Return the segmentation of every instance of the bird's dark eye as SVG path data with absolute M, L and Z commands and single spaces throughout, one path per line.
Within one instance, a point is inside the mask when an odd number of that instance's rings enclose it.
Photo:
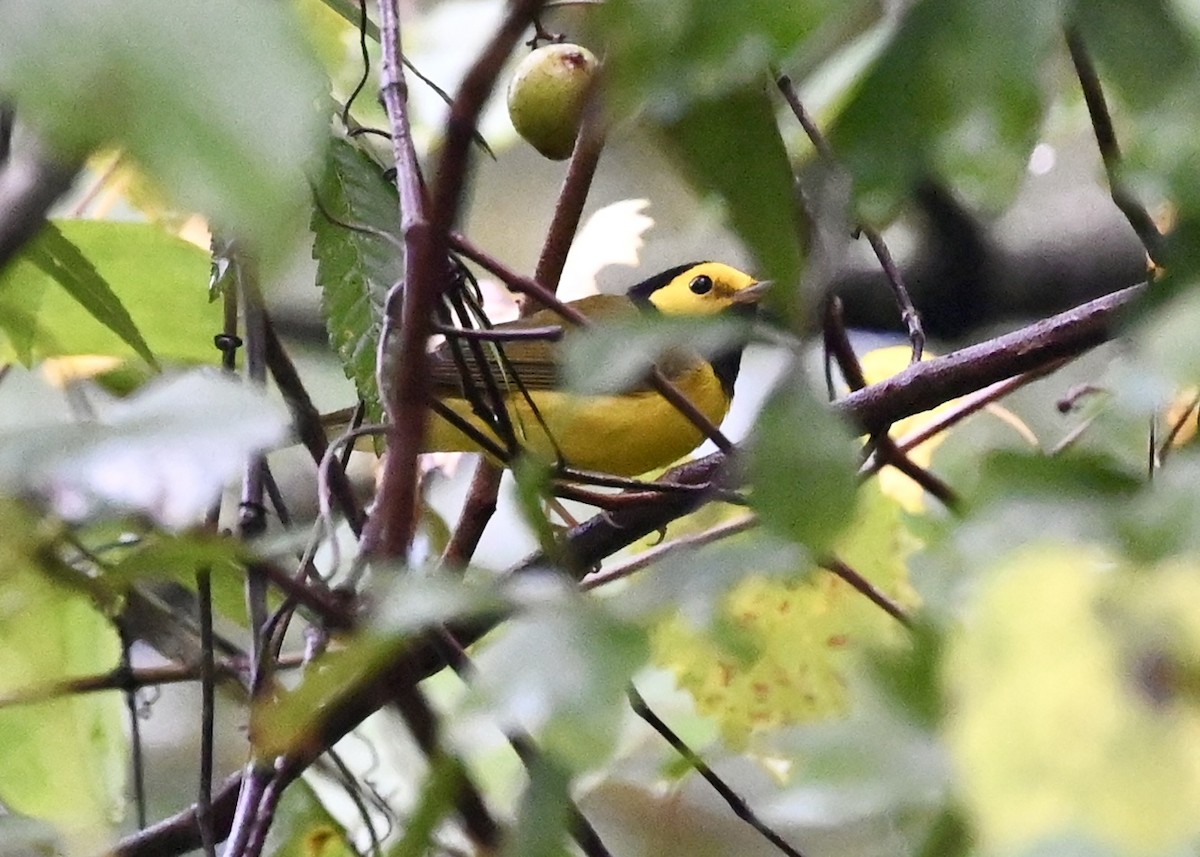
M 706 294 L 712 290 L 713 286 L 713 280 L 708 276 L 702 275 L 694 278 L 691 282 L 689 287 L 692 292 L 698 295 Z

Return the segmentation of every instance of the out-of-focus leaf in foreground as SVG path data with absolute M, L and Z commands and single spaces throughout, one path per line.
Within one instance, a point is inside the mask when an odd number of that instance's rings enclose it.
M 985 848 L 1004 850 L 1027 847 L 1050 836 L 1075 833 L 1126 854 L 1169 853 L 1195 840 L 1200 828 L 1194 808 L 1200 804 L 1200 712 L 1197 707 L 1200 667 L 1200 627 L 1192 607 L 1200 597 L 1193 559 L 1155 568 L 1123 569 L 1108 555 L 1074 545 L 1045 543 L 1019 551 L 995 567 L 949 651 L 946 694 L 951 706 L 945 734 L 958 769 L 964 801 Z
M 204 213 L 224 228 L 248 240 L 263 258 L 278 258 L 302 229 L 307 186 L 303 176 L 316 155 L 320 129 L 316 103 L 324 88 L 319 70 L 289 4 L 242 3 L 237 0 L 179 0 L 167 6 L 135 0 L 69 0 L 59 3 L 7 3 L 0 5 L 0 88 L 17 101 L 22 117 L 39 127 L 53 147 L 69 158 L 81 158 L 94 149 L 113 144 L 127 150 L 181 205 Z
M 59 827 L 72 853 L 90 853 L 109 838 L 123 811 L 126 745 L 123 702 L 114 692 L 73 696 L 0 707 L 0 799 L 9 810 L 49 821 Z M 86 598 L 52 582 L 36 562 L 36 523 L 11 503 L 0 504 L 0 521 L 5 537 L 0 546 L 0 694 L 18 694 L 49 682 L 110 671 L 119 664 L 120 648 L 115 628 Z
M 902 638 L 899 623 L 840 578 L 827 571 L 802 564 L 795 567 L 791 576 L 757 576 L 754 566 L 725 569 L 731 580 L 740 580 L 720 603 L 719 621 L 704 629 L 678 618 L 661 625 L 654 638 L 656 661 L 673 670 L 681 686 L 691 693 L 699 710 L 715 718 L 731 746 L 743 746 L 755 731 L 844 714 L 852 705 L 848 678 L 857 659 L 877 645 L 892 645 Z M 899 505 L 871 483 L 864 487 L 861 507 L 835 553 L 883 593 L 904 607 L 915 603 L 917 596 L 908 582 L 906 558 L 916 543 L 902 525 Z M 699 553 L 695 563 L 704 563 L 705 552 Z
M 861 211 L 869 222 L 888 220 L 915 182 L 935 175 L 943 178 L 971 201 L 996 207 L 1008 201 L 1015 192 L 1038 133 L 1044 107 L 1041 69 L 1061 41 L 1060 0 L 926 0 L 911 5 L 898 29 L 837 120 L 831 136 L 835 151 L 853 175 Z
M 130 399 L 101 404 L 96 422 L 57 424 L 24 428 L 0 434 L 0 493 L 45 499 L 62 518 L 81 519 L 106 511 L 143 513 L 170 527 L 182 527 L 202 517 L 227 480 L 237 474 L 249 455 L 262 452 L 285 439 L 290 421 L 283 409 L 249 387 L 215 374 L 199 371 L 157 382 Z

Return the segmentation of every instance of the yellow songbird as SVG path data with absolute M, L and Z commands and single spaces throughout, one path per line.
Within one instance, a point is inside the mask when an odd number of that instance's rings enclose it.
M 642 474 L 674 462 L 701 444 L 706 436 L 692 422 L 646 383 L 609 395 L 582 395 L 561 390 L 560 343 L 534 338 L 503 342 L 504 362 L 498 360 L 494 345 L 482 343 L 488 372 L 494 381 L 490 398 L 502 397 L 512 434 L 520 447 L 546 460 L 561 462 L 578 469 L 627 476 Z M 624 295 L 596 295 L 569 303 L 595 323 L 635 318 L 640 314 L 703 317 L 729 312 L 753 313 L 767 285 L 723 263 L 705 262 L 677 266 L 637 284 Z M 430 355 L 434 392 L 440 407 L 453 413 L 453 421 L 470 424 L 467 431 L 436 411 L 431 415 L 426 450 L 483 452 L 478 437 L 490 438 L 503 450 L 506 442 L 476 412 L 466 391 L 470 384 L 476 404 L 489 402 L 488 381 L 479 370 L 478 350 L 446 342 Z M 728 412 L 743 353 L 740 346 L 707 359 L 694 351 L 675 348 L 657 361 L 662 373 L 714 424 L 719 424 Z M 548 308 L 516 321 L 496 325 L 494 331 L 506 332 L 559 326 L 567 339 L 576 326 Z

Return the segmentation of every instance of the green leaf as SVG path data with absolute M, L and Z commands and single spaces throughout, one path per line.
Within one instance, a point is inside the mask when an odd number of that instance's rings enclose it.
M 434 834 L 441 821 L 455 810 L 455 799 L 461 792 L 464 773 L 460 763 L 451 756 L 443 754 L 438 756 L 421 792 L 419 802 L 407 819 L 403 838 L 387 852 L 387 857 L 420 857 L 429 853 Z
M 537 754 L 529 766 L 529 781 L 519 807 L 516 826 L 503 851 L 504 857 L 564 857 L 572 852 L 566 845 L 566 836 L 571 816 L 569 773 L 544 754 Z
M 196 573 L 204 568 L 210 570 L 213 605 L 218 614 L 247 627 L 249 623 L 245 600 L 245 565 L 251 558 L 246 545 L 235 538 L 196 532 L 177 535 L 165 533 L 149 536 L 119 560 L 107 568 L 104 581 L 122 590 L 144 580 L 171 580 L 194 592 L 196 588 Z M 272 600 L 279 601 L 277 593 L 272 593 Z
M 856 502 L 857 480 L 857 449 L 846 428 L 803 383 L 790 382 L 783 385 L 771 396 L 760 415 L 750 457 L 751 501 L 768 530 L 808 548 L 814 557 L 819 557 L 833 542 L 851 517 Z
M 528 456 L 521 456 L 514 464 L 512 472 L 516 483 L 518 506 L 523 520 L 531 528 L 537 539 L 540 549 L 549 557 L 560 560 L 561 550 L 544 505 L 551 495 L 553 473 L 551 464 Z
M 310 665 L 299 685 L 294 688 L 280 691 L 276 696 L 258 701 L 251 713 L 251 732 L 256 750 L 265 756 L 273 756 L 293 752 L 317 739 L 324 726 L 325 718 L 335 702 L 365 683 L 401 651 L 408 641 L 408 636 L 362 634 L 340 648 L 324 655 Z
M 533 735 L 544 753 L 572 769 L 586 768 L 607 757 L 615 741 L 624 704 L 624 690 L 634 671 L 644 663 L 647 647 L 643 631 L 610 616 L 594 604 L 578 597 L 555 597 L 507 622 L 504 631 L 476 659 L 477 675 L 467 707 L 470 712 L 484 715 L 503 730 L 520 729 Z
M 110 286 L 86 257 L 53 223 L 47 223 L 37 238 L 25 251 L 27 256 L 41 271 L 54 279 L 85 310 L 95 319 L 117 335 L 153 368 L 159 368 L 155 358 L 126 308 Z
M 316 157 L 321 123 L 315 105 L 325 86 L 298 24 L 287 4 L 244 3 L 239 0 L 179 0 L 166 15 L 161 7 L 136 0 L 68 0 L 62 3 L 6 3 L 0 6 L 0 90 L 19 95 L 22 117 L 40 128 L 51 144 L 68 158 L 79 158 L 104 145 L 123 147 L 180 205 L 201 212 L 250 244 L 261 257 L 280 259 L 299 231 L 308 191 L 304 174 Z
M 730 224 L 756 259 L 759 277 L 780 283 L 782 293 L 798 284 L 801 266 L 801 224 L 793 173 L 777 126 L 771 101 L 760 84 L 728 93 L 718 99 L 698 101 L 660 127 L 669 149 L 676 157 L 685 175 L 700 191 L 714 193 L 725 202 Z
M 637 617 L 653 617 L 666 611 L 677 612 L 694 627 L 706 629 L 717 617 L 725 595 L 750 575 L 772 577 L 801 575 L 809 569 L 807 559 L 795 545 L 761 533 L 725 539 L 717 543 L 692 550 L 678 550 L 655 563 L 653 570 L 618 598 L 615 604 Z
M 264 851 L 268 857 L 357 857 L 358 853 L 354 848 L 345 830 L 320 802 L 313 790 L 305 781 L 301 780 L 288 786 L 274 816 Z
M 399 219 L 396 189 L 384 179 L 381 167 L 349 140 L 334 138 L 328 148 L 324 175 L 318 190 L 319 205 L 312 214 L 312 229 L 314 234 L 313 257 L 318 261 L 317 284 L 323 291 L 323 306 L 331 343 L 341 359 L 346 376 L 354 381 L 359 397 L 368 403 L 370 419 L 377 419 L 382 410 L 375 376 L 378 341 L 382 324 L 383 306 L 389 288 L 403 277 L 403 260 L 398 237 Z M 394 243 L 374 234 L 365 233 L 344 225 L 365 226 L 396 238 Z M 327 214 L 340 222 L 332 222 Z
M 889 45 L 883 51 L 836 122 L 830 137 L 834 150 L 853 175 L 860 211 L 868 222 L 881 223 L 889 219 L 915 183 L 936 175 L 973 202 L 999 208 L 1014 194 L 1036 140 L 1045 100 L 1041 85 L 1044 64 L 1061 42 L 1060 0 L 922 0 L 911 6 Z
M 123 811 L 126 756 L 123 701 L 117 692 L 59 697 L 48 701 L 0 708 L 0 799 L 7 809 L 54 823 L 68 839 L 87 837 L 94 844 L 109 839 Z M 35 525 L 11 505 L 0 505 L 0 591 L 0 695 L 23 691 L 48 682 L 107 672 L 120 664 L 120 645 L 115 629 L 87 598 L 53 583 L 37 565 L 33 537 Z
M 1123 853 L 1171 853 L 1187 849 L 1200 833 L 1195 807 L 1200 803 L 1200 717 L 1194 702 L 1194 665 L 1200 662 L 1200 630 L 1193 607 L 1200 595 L 1193 556 L 1159 568 L 1126 569 L 1109 553 L 1075 543 L 1042 543 L 1003 558 L 977 590 L 970 618 L 950 642 L 946 667 L 946 695 L 951 701 L 943 734 L 959 773 L 959 792 L 977 835 L 978 848 L 990 853 L 1012 853 L 1055 835 L 1079 834 Z
M 647 102 L 652 112 L 661 119 L 680 116 L 696 100 L 718 99 L 752 82 L 764 79 L 770 65 L 797 53 L 804 55 L 831 50 L 873 20 L 880 4 L 861 0 L 812 0 L 802 3 L 779 3 L 774 0 L 744 0 L 738 3 L 707 2 L 700 0 L 610 0 L 596 12 L 608 51 L 605 60 L 607 83 L 617 105 L 629 106 Z
M 0 493 L 44 497 L 63 518 L 79 519 L 112 510 L 141 512 L 171 527 L 182 527 L 201 519 L 228 479 L 241 471 L 247 457 L 271 448 L 286 436 L 289 421 L 282 407 L 246 385 L 214 373 L 197 372 L 160 381 L 126 400 L 98 404 L 96 423 L 53 423 L 0 433 Z
M 1186 31 L 1176 12 L 1176 4 L 1166 0 L 1141 0 L 1131 3 L 1120 0 L 1090 0 L 1084 4 L 1077 4 L 1071 18 L 1088 51 L 1096 59 L 1106 93 L 1115 92 L 1128 103 L 1147 107 L 1161 104 L 1182 86 L 1195 83 L 1200 54 L 1195 36 Z
M 106 221 L 60 220 L 41 235 L 27 253 L 0 272 L 0 324 L 9 334 L 8 342 L 0 341 L 0 359 L 19 359 L 26 363 L 42 358 L 70 355 L 101 355 L 127 359 L 142 355 L 143 349 L 166 361 L 211 362 L 217 357 L 211 338 L 222 329 L 221 307 L 208 302 L 206 289 L 210 274 L 209 253 L 150 224 Z M 124 333 L 89 310 L 69 292 L 55 285 L 56 278 L 35 261 L 53 254 L 71 253 L 73 270 L 92 266 L 101 283 L 90 282 L 93 288 L 111 287 L 111 297 L 104 296 L 104 312 L 113 314 L 118 328 L 126 324 L 115 319 L 127 307 L 130 330 Z M 20 311 L 23 320 L 14 332 L 9 315 L 10 308 Z M 59 235 L 82 255 L 77 258 L 59 239 Z M 53 246 L 40 250 L 48 240 Z M 135 335 L 140 347 L 130 340 Z
M 599 324 L 573 332 L 567 341 L 564 374 L 568 388 L 584 394 L 600 394 L 621 392 L 644 380 L 651 367 L 658 361 L 669 362 L 671 349 L 686 349 L 708 358 L 744 345 L 750 334 L 750 324 L 735 319 L 661 318 L 632 319 L 626 322 Z

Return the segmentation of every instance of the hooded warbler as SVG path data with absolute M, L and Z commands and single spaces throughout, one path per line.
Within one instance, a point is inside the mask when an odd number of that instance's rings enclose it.
M 699 446 L 705 438 L 701 430 L 645 383 L 613 395 L 580 395 L 561 391 L 557 341 L 521 339 L 503 344 L 504 361 L 487 356 L 488 369 L 504 399 L 515 442 L 536 456 L 584 470 L 631 477 L 667 465 Z M 727 312 L 753 313 L 767 285 L 723 263 L 705 262 L 677 266 L 637 284 L 624 295 L 595 295 L 569 303 L 595 322 L 617 321 L 643 314 L 671 316 L 712 316 Z M 695 351 L 676 349 L 658 359 L 659 368 L 713 424 L 719 424 L 729 409 L 742 355 L 741 346 L 707 360 Z M 477 360 L 462 347 L 443 343 L 430 356 L 433 388 L 440 404 L 488 438 L 497 434 L 479 415 L 464 390 L 467 383 L 481 389 Z M 480 451 L 480 443 L 435 410 L 430 418 L 427 451 Z M 501 332 L 559 325 L 567 338 L 574 326 L 549 309 L 494 327 Z

